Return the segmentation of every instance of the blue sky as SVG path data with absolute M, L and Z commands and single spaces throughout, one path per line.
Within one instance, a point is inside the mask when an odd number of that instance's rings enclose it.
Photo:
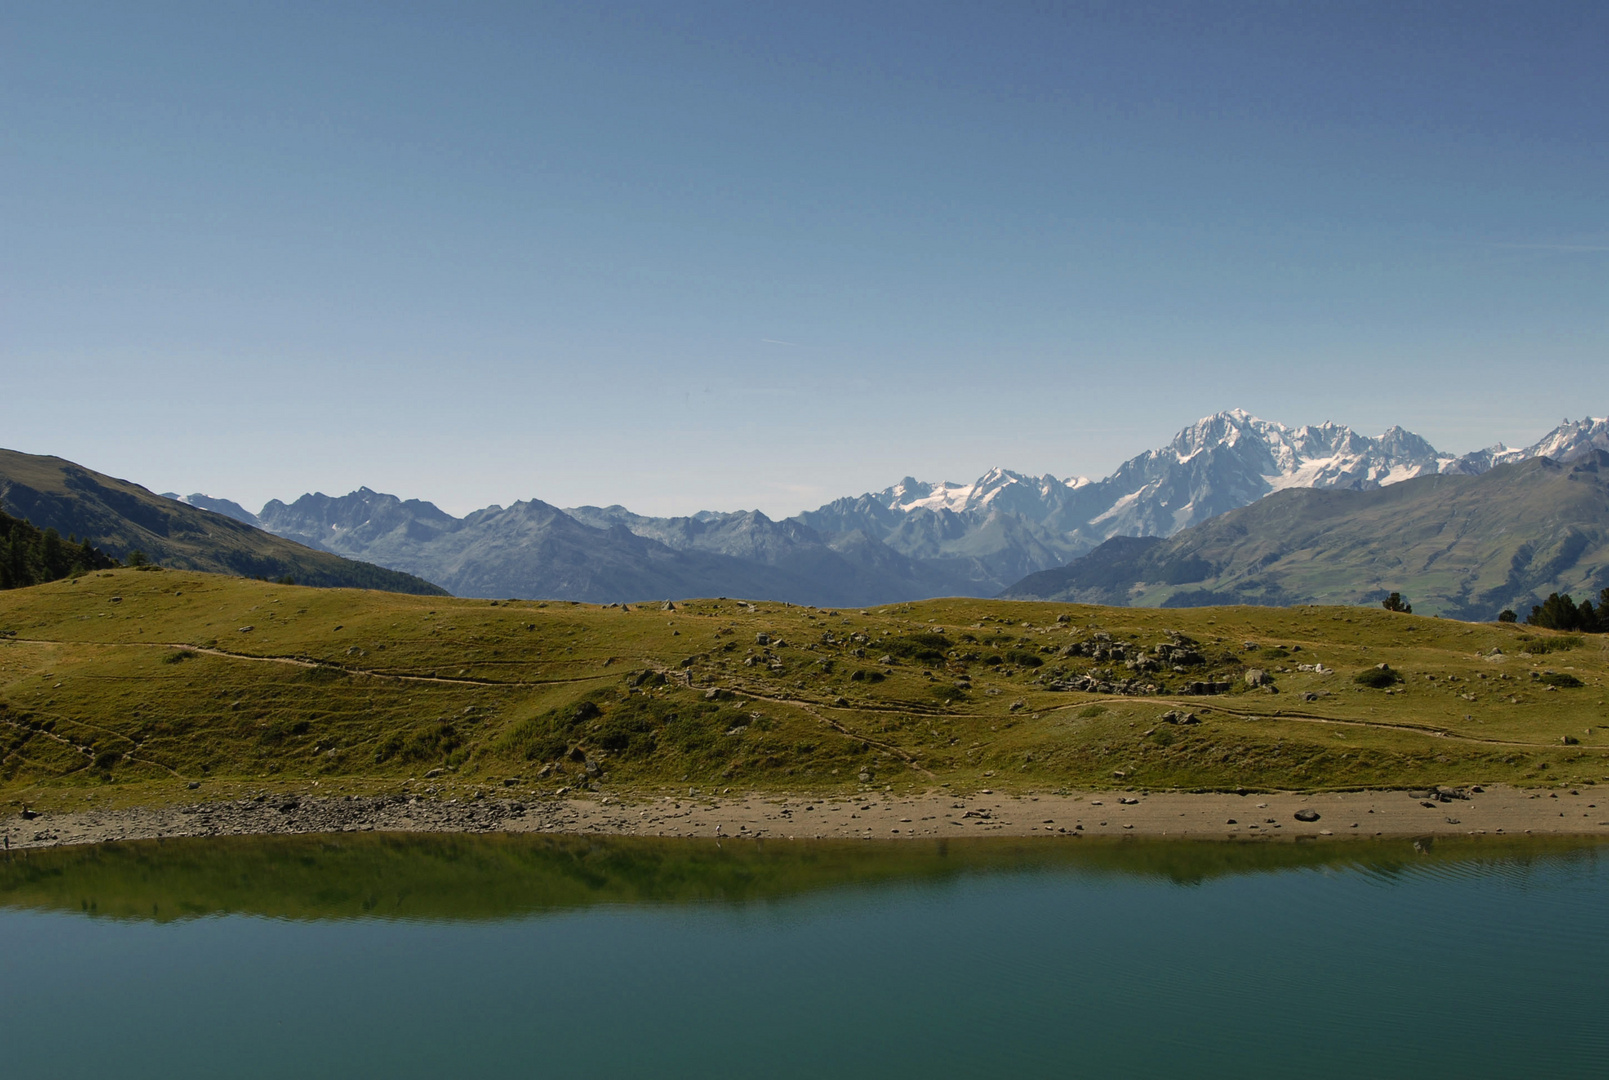
M 535 496 L 560 505 L 620 502 L 646 514 L 757 507 L 779 516 L 914 475 L 964 481 L 992 466 L 1097 476 L 1206 413 L 1237 406 L 1288 423 L 1339 421 L 1373 433 L 1400 422 L 1448 451 L 1529 442 L 1563 418 L 1609 411 L 1609 4 L 831 3 L 8 5 L 0 25 L 0 446 L 64 456 L 149 486 L 261 502 L 365 485 L 463 510 Z

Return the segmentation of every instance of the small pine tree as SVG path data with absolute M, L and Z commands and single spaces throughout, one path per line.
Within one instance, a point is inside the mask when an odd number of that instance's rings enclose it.
M 1404 600 L 1400 593 L 1394 591 L 1385 599 L 1381 601 L 1383 608 L 1389 611 L 1407 614 L 1412 614 L 1411 604 Z
M 1513 623 L 1517 622 L 1517 613 L 1510 609 L 1505 609 L 1499 613 L 1497 621 L 1501 623 Z

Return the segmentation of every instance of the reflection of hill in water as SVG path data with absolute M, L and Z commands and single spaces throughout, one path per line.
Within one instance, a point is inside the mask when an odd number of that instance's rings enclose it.
M 1596 859 L 1603 846 L 1592 841 L 1491 838 L 1440 840 L 1426 847 L 1407 840 L 1309 844 L 1137 841 L 713 841 L 618 838 L 353 834 L 349 835 L 148 841 L 12 853 L 0 858 L 0 908 L 86 913 L 106 917 L 160 921 L 226 914 L 302 920 L 358 918 L 453 920 L 499 919 L 601 905 L 740 904 L 779 901 L 832 889 L 938 885 L 970 875 L 1037 873 L 1136 878 L 1192 884 L 1230 875 L 1309 869 L 1349 870 L 1388 876 L 1420 868 L 1456 872 L 1461 867 L 1502 865 L 1518 871 L 1540 861 Z

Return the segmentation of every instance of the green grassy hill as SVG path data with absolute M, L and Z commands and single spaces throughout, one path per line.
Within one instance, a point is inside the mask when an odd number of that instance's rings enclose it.
M 139 800 L 190 798 L 185 785 L 324 783 L 323 791 L 437 775 L 448 788 L 520 777 L 529 784 L 633 789 L 852 790 L 861 787 L 1052 790 L 1064 787 L 1316 788 L 1485 782 L 1590 782 L 1609 776 L 1609 714 L 1604 707 L 1609 640 L 1340 607 L 1157 610 L 951 599 L 855 612 L 712 600 L 628 608 L 555 603 L 478 601 L 285 586 L 190 572 L 123 569 L 0 594 L 0 786 L 12 801 L 83 789 Z M 1353 680 L 1384 662 L 1402 678 L 1375 689 Z M 1249 686 L 1247 671 L 1264 671 L 1276 689 Z
M 27 520 L 39 530 L 54 528 L 62 537 L 75 536 L 122 560 L 138 550 L 154 561 L 168 567 L 276 579 L 289 576 L 304 584 L 323 587 L 348 587 L 442 596 L 445 591 L 421 578 L 304 547 L 228 517 L 161 497 L 138 485 L 93 472 L 64 459 L 0 450 L 0 509 Z
M 1577 600 L 1593 598 L 1609 583 L 1609 453 L 1597 451 L 1566 465 L 1541 457 L 1497 468 L 1479 476 L 1444 475 L 1418 478 L 1371 491 L 1297 490 L 1282 491 L 1163 540 L 1119 538 L 1068 566 L 1031 575 L 1007 590 L 1010 597 L 1174 607 L 1214 604 L 1369 603 L 1397 590 L 1410 599 L 1417 613 L 1490 620 L 1506 607 L 1525 612 L 1552 592 L 1573 593 Z

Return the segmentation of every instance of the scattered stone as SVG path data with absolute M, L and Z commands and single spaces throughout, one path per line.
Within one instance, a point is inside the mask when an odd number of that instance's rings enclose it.
M 1319 820 L 1321 815 L 1317 811 L 1310 808 L 1304 808 L 1295 812 L 1294 816 L 1297 821 L 1306 822 L 1314 822 Z

